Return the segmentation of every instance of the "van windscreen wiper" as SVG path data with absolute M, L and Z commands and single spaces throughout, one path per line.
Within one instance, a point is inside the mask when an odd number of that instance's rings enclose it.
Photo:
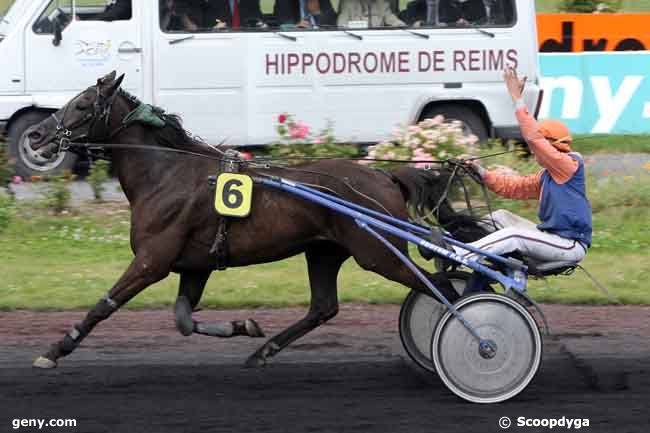
M 285 33 L 274 31 L 273 34 L 278 36 L 295 42 L 297 41 L 297 37 L 285 34 Z
M 169 45 L 174 45 L 180 43 L 184 41 L 187 41 L 195 38 L 194 34 L 189 36 L 183 37 L 177 39 L 169 40 Z
M 401 30 L 410 34 L 426 39 L 430 39 L 430 37 L 428 34 L 422 33 L 408 29 L 406 29 L 402 28 Z
M 469 26 L 478 32 L 491 38 L 495 38 L 495 33 L 491 32 L 480 27 L 475 25 L 473 25 Z

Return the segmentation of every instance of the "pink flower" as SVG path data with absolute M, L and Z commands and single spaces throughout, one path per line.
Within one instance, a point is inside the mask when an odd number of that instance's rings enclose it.
M 319 145 L 317 144 L 322 144 L 323 142 L 323 138 L 320 136 L 318 136 L 314 138 L 313 143 L 314 144 Z
M 250 160 L 254 159 L 254 155 L 250 152 L 246 151 L 242 152 L 239 152 L 239 157 L 244 160 Z
M 286 122 L 287 118 L 287 117 L 286 113 L 283 113 L 278 116 L 278 123 L 283 124 Z
M 21 184 L 22 182 L 22 177 L 20 176 L 13 176 L 12 179 L 12 183 L 15 184 Z
M 433 125 L 439 125 L 443 124 L 445 119 L 443 115 L 437 115 L 432 119 L 433 123 Z
M 300 122 L 296 122 L 296 124 L 289 127 L 289 135 L 294 139 L 303 139 L 307 137 L 309 133 L 309 128 L 305 123 L 298 121 Z

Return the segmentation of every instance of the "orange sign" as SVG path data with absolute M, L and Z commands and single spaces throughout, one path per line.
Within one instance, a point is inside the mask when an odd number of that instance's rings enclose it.
M 650 14 L 537 14 L 537 21 L 540 52 L 571 52 L 594 51 L 627 51 L 650 50 Z

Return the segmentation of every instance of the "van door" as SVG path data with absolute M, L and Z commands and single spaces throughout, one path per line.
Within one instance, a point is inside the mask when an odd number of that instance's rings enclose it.
M 140 26 L 142 2 L 132 1 L 132 9 L 128 2 L 120 1 L 109 4 L 104 0 L 52 0 L 33 23 L 26 30 L 26 90 L 45 106 L 57 107 L 62 105 L 73 95 L 93 84 L 97 78 L 113 70 L 126 74 L 123 88 L 141 97 L 143 92 L 142 53 Z M 63 28 L 60 42 L 55 39 L 55 28 L 58 22 Z M 110 9 L 119 5 L 120 9 Z
M 239 145 L 246 144 L 248 140 L 247 121 L 247 63 L 248 39 L 251 35 L 243 32 L 231 31 L 216 32 L 208 28 L 200 28 L 194 31 L 162 29 L 157 21 L 154 33 L 155 56 L 154 65 L 154 104 L 162 107 L 169 112 L 182 114 L 185 127 L 194 134 L 213 144 L 224 142 L 229 145 Z

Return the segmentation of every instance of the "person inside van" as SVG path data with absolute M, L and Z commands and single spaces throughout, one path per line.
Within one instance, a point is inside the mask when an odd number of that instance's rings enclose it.
M 529 112 L 522 99 L 525 79 L 520 80 L 513 69 L 508 69 L 504 76 L 507 88 L 516 108 L 516 115 L 523 136 L 536 160 L 543 168 L 536 173 L 528 176 L 509 175 L 485 169 L 475 160 L 466 161 L 479 173 L 488 189 L 505 198 L 518 199 L 539 199 L 539 216 L 541 223 L 537 225 L 508 211 L 498 210 L 491 215 L 498 230 L 470 245 L 500 255 L 516 252 L 543 263 L 556 261 L 581 262 L 592 242 L 592 215 L 590 203 L 586 195 L 584 162 L 579 154 L 571 151 L 572 137 L 567 126 L 556 120 L 548 120 L 538 123 Z M 477 258 L 474 254 L 457 247 L 457 252 L 468 258 Z
M 131 19 L 132 13 L 132 4 L 131 0 L 111 0 L 107 5 L 104 11 L 93 18 L 93 20 L 102 21 L 112 21 L 127 20 Z
M 399 18 L 410 26 L 419 27 L 425 26 L 430 27 L 436 26 L 439 24 L 438 19 L 439 0 L 413 0 L 408 3 L 406 8 L 399 13 Z
M 440 22 L 446 25 L 465 26 L 485 24 L 487 21 L 487 9 L 484 0 L 439 0 L 439 18 Z
M 208 0 L 213 5 L 210 9 L 209 19 L 212 28 L 217 30 L 234 29 L 239 29 L 244 27 L 261 28 L 265 28 L 266 26 L 263 21 L 259 0 Z
M 277 0 L 275 3 L 273 13 L 280 25 L 294 25 L 300 28 L 307 28 L 316 29 L 320 27 L 332 27 L 336 26 L 337 20 L 337 15 L 332 6 L 330 0 Z
M 179 0 L 160 0 L 160 25 L 162 30 L 167 31 L 178 31 L 195 32 L 199 30 L 199 25 L 193 21 L 190 16 L 191 8 L 187 1 Z
M 514 23 L 514 0 L 488 0 L 487 2 L 489 21 L 491 24 L 500 25 L 510 25 Z
M 358 28 L 369 27 L 394 27 L 407 26 L 404 22 L 398 18 L 392 10 L 388 1 L 384 0 L 341 0 L 340 9 L 337 24 L 340 27 Z

